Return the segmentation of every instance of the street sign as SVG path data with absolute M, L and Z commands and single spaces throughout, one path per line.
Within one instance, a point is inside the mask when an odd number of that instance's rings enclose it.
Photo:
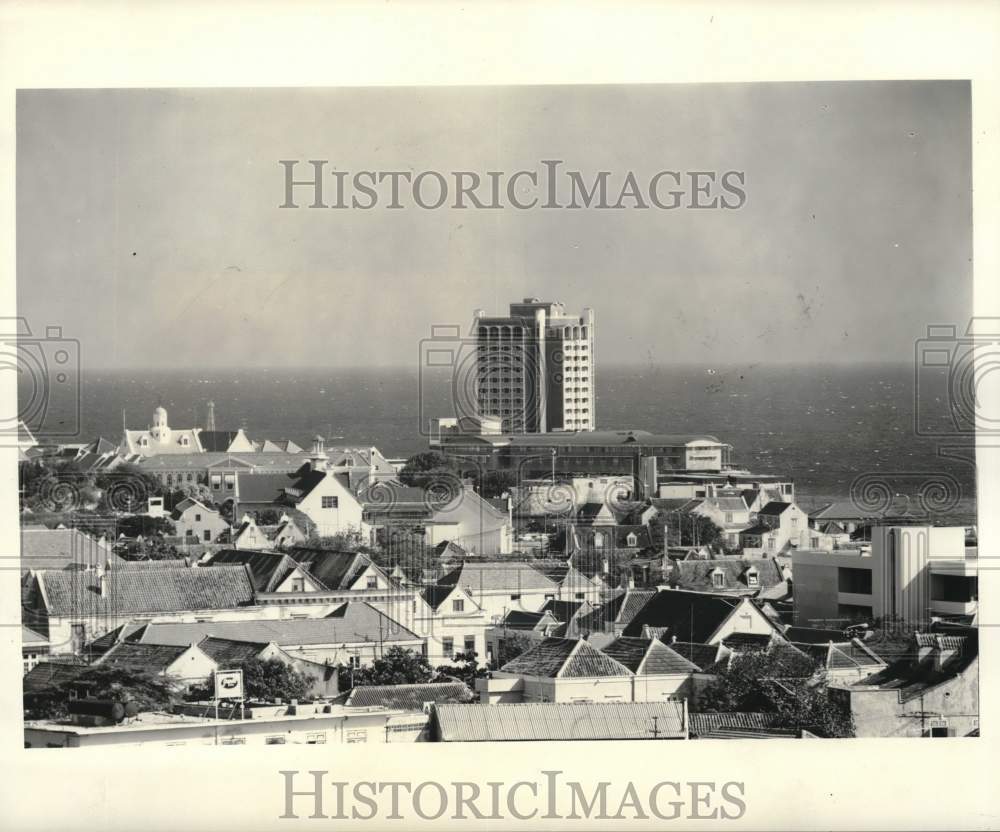
M 244 699 L 243 671 L 240 668 L 235 670 L 219 670 L 215 672 L 215 699 Z

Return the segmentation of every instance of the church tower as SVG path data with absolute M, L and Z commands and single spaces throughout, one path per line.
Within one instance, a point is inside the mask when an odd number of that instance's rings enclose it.
M 152 438 L 161 444 L 169 442 L 171 432 L 168 423 L 167 411 L 162 406 L 158 406 L 154 412 L 153 417 L 153 425 L 150 431 Z

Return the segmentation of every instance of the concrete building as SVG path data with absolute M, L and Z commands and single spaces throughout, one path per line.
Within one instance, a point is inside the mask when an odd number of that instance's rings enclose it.
M 978 610 L 977 549 L 965 546 L 965 529 L 961 527 L 905 526 L 878 526 L 873 529 L 870 548 L 795 551 L 792 562 L 795 602 L 795 623 L 804 626 L 841 626 L 852 621 L 892 618 L 914 625 L 925 623 L 934 615 L 969 620 Z
M 512 433 L 546 433 L 552 431 L 591 431 L 596 425 L 594 379 L 594 312 L 586 308 L 581 316 L 567 315 L 563 304 L 542 301 L 537 298 L 526 298 L 520 303 L 512 303 L 507 317 L 488 317 L 483 310 L 475 310 L 472 333 L 476 344 L 476 402 L 478 414 L 501 419 L 503 430 Z

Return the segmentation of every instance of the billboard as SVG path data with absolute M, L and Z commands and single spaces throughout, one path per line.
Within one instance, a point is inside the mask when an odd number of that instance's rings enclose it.
M 220 670 L 216 671 L 214 676 L 215 684 L 215 699 L 244 699 L 243 671 L 240 668 L 235 670 Z

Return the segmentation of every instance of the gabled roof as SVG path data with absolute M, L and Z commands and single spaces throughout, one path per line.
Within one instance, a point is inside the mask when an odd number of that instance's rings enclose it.
M 673 562 L 669 580 L 670 584 L 687 590 L 712 591 L 732 590 L 737 591 L 757 591 L 782 583 L 783 577 L 779 568 L 773 559 L 763 559 L 718 558 L 710 560 L 690 560 Z M 757 573 L 757 584 L 751 587 L 747 575 L 753 572 Z M 720 587 L 716 585 L 714 576 L 718 573 L 723 576 L 724 584 Z
M 887 663 L 868 648 L 858 639 L 824 643 L 806 643 L 792 644 L 818 662 L 827 670 L 848 669 L 866 670 L 870 673 L 874 673 L 880 668 L 885 667 Z
M 267 644 L 272 642 L 287 650 L 318 644 L 346 645 L 362 643 L 406 643 L 421 642 L 420 637 L 397 622 L 364 602 L 343 603 L 332 613 L 324 618 L 165 623 L 149 623 L 131 635 L 130 639 L 153 644 L 185 644 L 197 643 L 207 636 L 229 640 Z
M 21 549 L 20 568 L 22 573 L 34 569 L 55 570 L 102 566 L 107 562 L 119 563 L 122 559 L 112 551 L 112 546 L 107 542 L 96 539 L 76 528 L 51 529 L 40 526 L 22 528 L 20 533 Z
M 518 561 L 466 561 L 461 566 L 439 579 L 441 584 L 458 584 L 475 597 L 476 592 L 505 591 L 516 593 L 522 591 L 555 591 L 559 585 L 533 567 L 530 562 Z
M 421 593 L 424 600 L 432 609 L 437 610 L 457 588 L 453 585 L 445 585 L 435 584 L 422 588 Z
M 758 511 L 758 516 L 764 515 L 771 516 L 777 516 L 783 513 L 791 507 L 791 503 L 775 501 L 769 502 Z
M 645 605 L 650 602 L 657 593 L 656 590 L 635 589 L 629 588 L 609 599 L 591 612 L 579 617 L 575 623 L 581 631 L 595 631 L 602 632 L 610 630 L 615 626 L 624 627 L 628 625 Z
M 444 704 L 449 703 L 468 703 L 475 699 L 473 692 L 463 682 L 449 682 L 445 683 L 411 684 L 376 686 L 357 686 L 351 689 L 344 704 L 347 707 L 372 708 L 384 708 L 392 710 L 422 711 L 426 703 Z
M 254 590 L 248 570 L 241 566 L 228 566 L 211 569 L 193 568 L 139 569 L 111 569 L 104 574 L 105 594 L 101 594 L 101 581 L 95 571 L 39 571 L 34 573 L 36 585 L 43 593 L 48 613 L 55 616 L 70 616 L 82 618 L 101 615 L 125 616 L 133 614 L 234 608 L 254 604 Z
M 227 452 L 237 439 L 245 439 L 241 430 L 234 431 L 218 430 L 213 431 L 205 430 L 200 430 L 198 434 L 200 442 L 205 452 Z
M 328 590 L 335 591 L 352 589 L 362 574 L 370 568 L 382 571 L 367 554 L 356 552 L 343 552 L 307 547 L 292 547 L 287 554 L 298 563 L 312 576 L 322 583 Z
M 258 658 L 268 645 L 268 643 L 243 641 L 225 638 L 207 636 L 196 643 L 197 647 L 214 661 L 221 669 L 234 668 L 248 661 Z
M 720 658 L 720 653 L 723 649 L 722 645 L 678 641 L 670 643 L 670 648 L 703 671 L 713 666 Z
M 102 665 L 155 674 L 165 673 L 191 645 L 161 645 L 130 642 L 124 641 L 117 644 L 108 650 L 98 662 Z
M 187 510 L 194 508 L 199 508 L 207 514 L 219 516 L 219 512 L 213 508 L 209 508 L 199 501 L 192 498 L 185 498 L 175 506 L 171 514 L 171 519 L 175 521 L 179 520 Z
M 632 676 L 632 672 L 619 662 L 611 658 L 581 639 L 546 638 L 503 666 L 501 672 L 526 676 L 550 678 L 586 678 Z
M 762 536 L 774 532 L 773 528 L 765 524 L 758 523 L 740 531 L 739 533 L 741 537 L 746 536 Z
M 501 624 L 497 626 L 509 629 L 523 631 L 536 631 L 543 632 L 549 627 L 553 627 L 560 623 L 550 612 L 546 611 L 533 612 L 515 609 L 507 612 Z
M 21 642 L 22 648 L 26 648 L 30 646 L 46 646 L 50 643 L 47 636 L 28 627 L 22 625 L 21 630 Z
M 39 693 L 59 686 L 75 679 L 88 670 L 89 666 L 81 661 L 50 661 L 41 661 L 25 675 L 22 681 L 24 694 L 30 694 Z
M 246 566 L 253 576 L 254 590 L 259 593 L 273 592 L 297 566 L 296 562 L 287 555 L 273 552 L 238 549 L 228 549 L 215 552 L 198 568 L 240 565 Z
M 554 599 L 549 599 L 543 606 L 540 611 L 553 613 L 552 614 L 556 621 L 563 623 L 568 622 L 578 615 L 581 611 L 585 614 L 592 605 L 586 601 L 570 601 Z
M 660 591 L 648 602 L 625 628 L 624 635 L 641 635 L 643 625 L 666 628 L 670 636 L 685 641 L 706 643 L 741 603 L 740 598 L 669 589 Z
M 304 466 L 292 474 L 280 474 L 237 473 L 237 486 L 240 504 L 267 504 L 295 506 L 313 491 L 328 476 L 336 476 L 324 471 L 318 471 Z
M 698 667 L 658 639 L 621 637 L 600 649 L 604 654 L 616 660 L 637 675 L 685 674 L 699 671 Z

